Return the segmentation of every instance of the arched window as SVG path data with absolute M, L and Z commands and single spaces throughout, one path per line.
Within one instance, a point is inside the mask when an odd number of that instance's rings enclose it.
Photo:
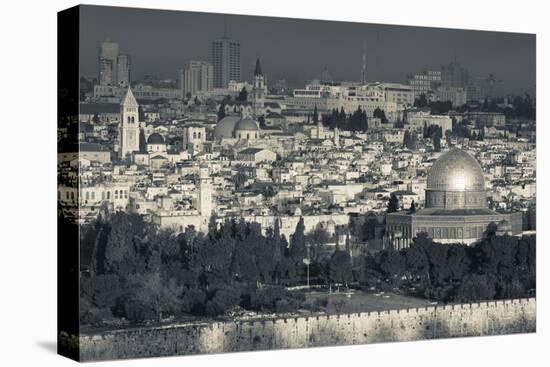
M 109 201 L 111 197 L 111 193 L 109 190 L 107 193 L 107 198 Z
M 195 132 L 193 132 L 193 139 L 196 139 L 197 137 L 197 133 Z
M 95 194 L 94 190 L 91 194 L 91 199 L 94 200 L 95 200 Z
M 124 196 L 126 200 L 128 197 L 128 190 L 124 190 Z
M 86 192 L 85 196 L 86 200 L 89 200 L 90 198 L 90 193 L 88 192 Z
M 198 132 L 198 138 L 201 139 L 201 132 Z
M 247 133 L 247 139 L 250 139 L 250 135 L 251 134 Z
M 114 195 L 114 199 L 118 199 L 118 190 L 115 190 Z
M 128 116 L 127 121 L 129 123 L 131 123 L 131 118 L 132 117 Z

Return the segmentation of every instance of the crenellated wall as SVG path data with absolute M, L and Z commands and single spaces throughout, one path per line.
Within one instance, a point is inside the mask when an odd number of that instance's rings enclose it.
M 300 316 L 265 320 L 209 322 L 157 327 L 118 330 L 80 336 L 80 356 L 82 361 L 117 359 L 207 353 L 216 353 L 255 350 L 328 346 L 441 338 L 534 332 L 536 328 L 536 299 L 530 298 L 452 305 L 352 314 Z

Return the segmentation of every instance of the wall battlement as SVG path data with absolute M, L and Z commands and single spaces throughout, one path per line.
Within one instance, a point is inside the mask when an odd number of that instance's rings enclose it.
M 536 298 L 528 298 L 448 305 L 348 314 L 318 314 L 294 316 L 279 318 L 204 322 L 108 331 L 95 334 L 81 334 L 79 338 L 71 338 L 73 343 L 80 342 L 80 357 L 82 361 L 208 353 L 343 345 L 442 338 L 534 332 L 536 328 Z

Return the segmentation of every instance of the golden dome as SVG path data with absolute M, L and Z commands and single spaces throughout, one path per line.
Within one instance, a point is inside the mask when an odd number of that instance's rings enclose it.
M 428 174 L 427 182 L 425 208 L 434 208 L 454 210 L 455 209 L 482 209 L 486 208 L 486 197 L 484 175 L 481 167 L 476 159 L 466 152 L 458 148 L 454 148 L 440 156 L 432 166 Z
M 427 190 L 448 191 L 485 191 L 485 183 L 482 168 L 476 159 L 468 153 L 463 150 L 458 148 L 454 148 L 439 157 L 432 166 L 428 174 L 427 185 Z

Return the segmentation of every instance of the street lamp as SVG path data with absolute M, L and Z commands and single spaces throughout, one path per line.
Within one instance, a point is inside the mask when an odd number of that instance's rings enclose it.
M 310 283 L 309 268 L 311 263 L 310 254 L 310 244 L 306 244 L 306 256 L 303 260 L 303 262 L 306 266 L 307 270 L 306 269 L 307 279 L 307 285 L 308 291 L 310 287 Z
M 305 258 L 304 257 L 303 262 L 306 266 L 307 270 L 307 287 L 309 290 L 310 286 L 309 267 L 311 263 L 311 260 L 309 258 Z

